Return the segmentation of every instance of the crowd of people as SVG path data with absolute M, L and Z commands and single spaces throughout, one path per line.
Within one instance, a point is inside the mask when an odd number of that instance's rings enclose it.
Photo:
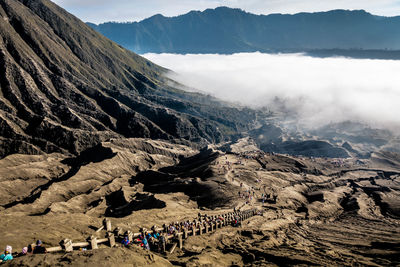
M 154 231 L 151 233 L 146 233 L 146 231 L 142 231 L 142 233 L 137 237 L 132 240 L 130 240 L 129 236 L 126 234 L 123 238 L 121 242 L 122 246 L 127 247 L 131 246 L 132 245 L 136 245 L 142 247 L 147 250 L 158 251 L 162 251 L 162 246 L 164 242 L 165 244 L 165 235 L 159 231 Z
M 185 231 L 189 232 L 200 228 L 205 229 L 210 229 L 212 225 L 221 224 L 224 222 L 224 218 L 220 216 L 208 216 L 205 214 L 198 213 L 198 218 L 191 221 L 189 220 L 181 222 L 173 222 L 169 224 L 164 224 L 162 229 L 153 226 L 150 231 L 146 231 L 146 229 L 141 229 L 141 234 L 134 238 L 130 232 L 125 233 L 121 241 L 121 246 L 127 247 L 135 245 L 151 251 L 162 253 L 166 251 L 166 247 L 171 236 L 176 236 L 176 234 L 181 233 Z M 0 255 L 0 264 L 6 262 L 13 260 L 15 257 L 19 257 L 31 254 L 45 254 L 47 251 L 41 240 L 37 240 L 35 244 L 24 247 L 20 253 L 13 253 L 11 246 L 7 245 L 3 254 Z M 237 227 L 241 225 L 240 217 L 235 214 L 234 219 L 231 223 L 232 226 Z
M 261 191 L 261 186 L 257 187 L 258 186 L 250 186 L 241 181 L 240 177 L 240 173 L 237 173 L 236 176 L 238 183 L 240 187 L 240 191 L 238 193 L 239 198 L 243 199 L 244 204 L 251 204 L 255 202 L 253 201 L 258 201 L 263 203 L 276 203 L 277 196 L 273 194 L 269 194 L 263 193 L 260 195 L 255 193 L 257 191 Z M 261 151 L 252 151 L 250 152 L 236 153 L 235 155 L 239 157 L 239 159 L 235 164 L 243 165 L 248 160 L 257 160 L 261 157 L 266 156 L 276 155 L 273 153 L 268 153 Z M 224 172 L 231 170 L 235 175 L 235 171 L 232 167 L 232 163 L 228 161 L 228 157 L 225 155 L 225 161 L 220 162 L 218 161 L 215 163 L 218 165 L 222 163 Z M 259 178 L 255 178 L 255 184 L 261 184 L 262 180 Z M 233 175 L 231 178 L 232 182 L 236 181 Z
M 162 228 L 157 228 L 157 226 L 153 226 L 150 231 L 146 231 L 146 229 L 141 229 L 141 234 L 132 240 L 130 240 L 128 233 L 125 234 L 121 242 L 122 246 L 127 247 L 134 245 L 142 247 L 145 249 L 161 253 L 165 251 L 166 247 L 171 236 L 174 236 L 179 233 L 183 233 L 185 231 L 191 231 L 199 228 L 201 226 L 204 230 L 207 226 L 209 230 L 212 224 L 220 223 L 224 221 L 224 217 L 218 217 L 203 215 L 199 213 L 198 218 L 193 220 L 189 220 L 181 222 L 172 222 L 169 224 L 164 224 Z M 240 226 L 241 224 L 239 216 L 235 216 L 235 220 L 232 222 L 232 226 Z
M 13 260 L 15 256 L 16 257 L 20 257 L 31 254 L 43 254 L 47 253 L 47 251 L 41 240 L 37 240 L 35 244 L 36 245 L 31 245 L 31 244 L 26 247 L 25 246 L 19 254 L 18 252 L 14 253 L 12 251 L 12 246 L 7 245 L 5 249 L 3 254 L 0 255 L 0 263 L 2 263 Z
M 255 196 L 255 192 L 250 190 L 251 189 L 248 189 L 243 192 L 240 192 L 239 190 L 238 194 L 239 198 L 242 198 L 245 202 L 245 204 L 249 204 L 252 203 L 253 199 Z

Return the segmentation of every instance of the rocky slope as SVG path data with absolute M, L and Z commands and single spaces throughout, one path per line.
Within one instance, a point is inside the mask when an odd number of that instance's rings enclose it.
M 178 85 L 162 77 L 164 69 L 125 49 L 102 36 L 76 18 L 48 0 L 31 1 L 23 0 L 6 0 L 0 2 L 0 106 L 0 157 L 14 153 L 39 154 L 43 152 L 78 153 L 103 141 L 115 137 L 146 137 L 156 139 L 184 139 L 197 142 L 219 142 L 241 130 L 245 130 L 254 119 L 255 112 L 227 107 L 214 100 L 198 94 L 184 92 L 176 89 Z

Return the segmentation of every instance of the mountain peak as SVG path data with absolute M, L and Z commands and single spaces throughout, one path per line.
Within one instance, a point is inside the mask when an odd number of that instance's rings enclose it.
M 242 9 L 238 8 L 233 8 L 225 6 L 220 6 L 218 7 L 217 7 L 213 9 L 209 9 L 207 10 L 212 10 L 220 12 L 243 12 L 247 13 Z
M 151 20 L 161 20 L 166 18 L 168 18 L 161 14 L 156 14 L 142 21 Z

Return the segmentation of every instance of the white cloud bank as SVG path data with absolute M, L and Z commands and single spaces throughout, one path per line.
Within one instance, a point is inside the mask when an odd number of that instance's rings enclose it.
M 389 128 L 397 128 L 400 124 L 400 61 L 335 58 L 322 59 L 296 54 L 274 55 L 258 53 L 241 53 L 230 55 L 203 55 L 149 54 L 143 55 L 148 59 L 175 72 L 170 77 L 188 86 L 204 91 L 224 100 L 237 102 L 254 107 L 269 106 L 276 109 L 275 98 L 283 100 L 288 108 L 298 114 L 301 122 L 314 126 L 334 122 L 349 120 L 361 121 L 374 126 Z

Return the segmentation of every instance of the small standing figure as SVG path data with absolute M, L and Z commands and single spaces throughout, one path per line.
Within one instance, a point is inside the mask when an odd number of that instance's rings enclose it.
M 42 242 L 41 240 L 37 240 L 36 245 L 33 250 L 33 254 L 43 254 L 47 253 L 47 251 L 45 247 L 44 247 Z

